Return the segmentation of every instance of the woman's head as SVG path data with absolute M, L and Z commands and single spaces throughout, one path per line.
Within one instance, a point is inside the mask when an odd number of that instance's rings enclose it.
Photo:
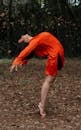
M 22 35 L 20 39 L 18 41 L 19 43 L 24 42 L 29 43 L 27 42 L 31 42 L 30 41 L 33 37 L 27 34 L 23 35 Z

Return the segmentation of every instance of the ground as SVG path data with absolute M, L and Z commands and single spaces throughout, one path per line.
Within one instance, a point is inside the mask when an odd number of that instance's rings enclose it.
M 81 130 L 81 62 L 80 58 L 75 58 L 71 59 L 69 58 L 65 58 L 65 65 L 63 69 L 59 72 L 55 80 L 55 81 L 51 87 L 48 95 L 46 107 L 47 116 L 43 119 L 40 117 L 37 105 L 40 99 L 40 94 L 41 86 L 45 77 L 44 71 L 45 67 L 45 59 L 31 59 L 27 65 L 23 66 L 24 67 L 17 72 L 11 73 L 10 74 L 9 69 L 11 62 L 12 61 L 6 62 L 2 62 L 4 61 L 0 60 L 0 130 Z

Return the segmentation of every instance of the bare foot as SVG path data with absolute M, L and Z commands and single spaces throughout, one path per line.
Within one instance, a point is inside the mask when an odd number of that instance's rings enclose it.
M 38 106 L 40 113 L 40 114 L 42 117 L 43 119 L 46 115 L 46 113 L 45 113 L 41 103 L 40 102 Z

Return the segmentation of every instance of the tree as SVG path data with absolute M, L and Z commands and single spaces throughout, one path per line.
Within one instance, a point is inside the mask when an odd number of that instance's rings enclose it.
M 0 0 L 0 6 L 4 5 L 3 4 L 3 0 Z

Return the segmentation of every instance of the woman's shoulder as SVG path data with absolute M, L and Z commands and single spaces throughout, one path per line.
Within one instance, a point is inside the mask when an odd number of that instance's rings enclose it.
M 53 35 L 49 32 L 42 32 L 37 35 L 41 36 L 48 36 Z

